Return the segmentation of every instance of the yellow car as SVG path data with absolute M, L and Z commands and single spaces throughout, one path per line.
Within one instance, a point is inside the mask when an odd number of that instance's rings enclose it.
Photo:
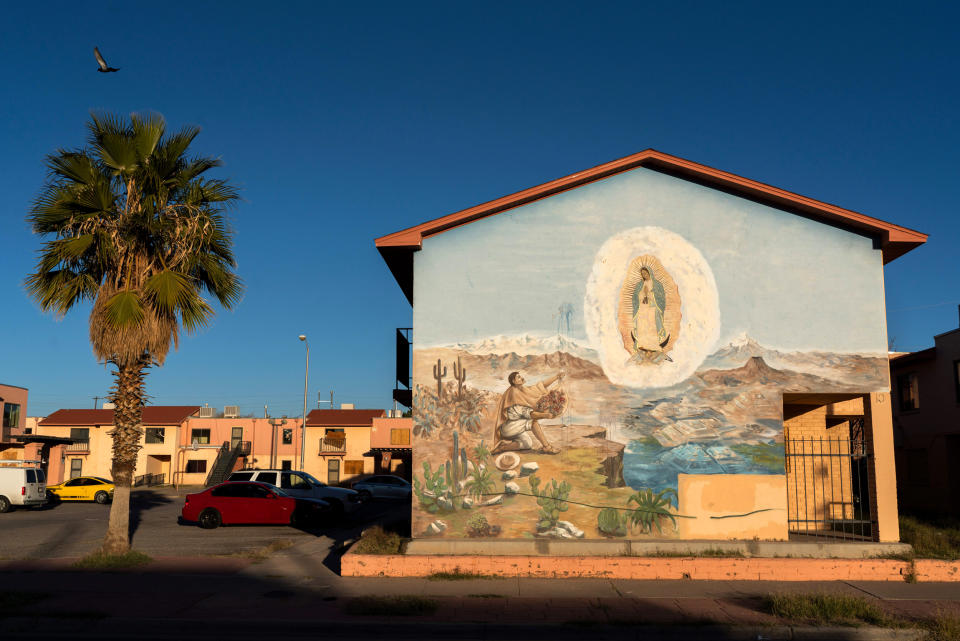
M 56 485 L 47 486 L 48 498 L 52 501 L 62 500 L 67 501 L 94 501 L 100 504 L 106 504 L 112 500 L 114 492 L 114 482 L 101 477 L 81 476 Z

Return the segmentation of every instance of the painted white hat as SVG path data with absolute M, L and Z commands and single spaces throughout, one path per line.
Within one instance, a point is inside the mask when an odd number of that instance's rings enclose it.
M 504 471 L 510 470 L 516 468 L 520 463 L 520 456 L 514 452 L 504 452 L 495 458 L 494 464 L 499 470 Z

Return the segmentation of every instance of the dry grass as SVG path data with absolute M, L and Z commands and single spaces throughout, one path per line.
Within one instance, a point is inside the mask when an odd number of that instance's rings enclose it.
M 888 615 L 875 605 L 862 598 L 843 595 L 821 593 L 817 594 L 771 594 L 765 599 L 764 610 L 789 622 L 817 625 L 859 626 L 864 624 L 889 627 L 898 626 L 899 622 Z
M 413 616 L 434 614 L 438 607 L 438 603 L 434 600 L 412 595 L 403 595 L 401 596 L 371 596 L 355 598 L 348 602 L 345 610 L 348 614 L 363 616 Z
M 454 568 L 454 570 L 446 572 L 436 572 L 429 575 L 426 578 L 433 581 L 452 581 L 467 580 L 503 578 L 497 576 L 463 571 L 458 568 Z
M 929 633 L 928 641 L 960 641 L 960 617 L 948 614 L 941 613 L 935 617 L 932 621 L 928 622 L 926 627 Z
M 293 546 L 295 542 L 289 539 L 278 539 L 264 546 L 258 548 L 240 551 L 227 556 L 245 558 L 250 559 L 256 562 L 262 561 L 268 558 L 274 553 L 288 548 Z
M 396 533 L 387 531 L 378 525 L 364 530 L 360 538 L 350 551 L 360 554 L 398 554 L 404 541 L 404 539 Z
M 951 519 L 937 520 L 925 520 L 910 516 L 901 516 L 899 520 L 900 526 L 901 541 L 909 544 L 913 547 L 916 558 L 927 558 L 949 560 L 960 559 L 960 522 Z
M 127 569 L 142 566 L 150 563 L 154 560 L 147 555 L 137 551 L 131 550 L 123 555 L 114 555 L 106 554 L 101 551 L 95 552 L 81 559 L 73 564 L 73 567 L 80 569 L 107 570 L 112 570 Z

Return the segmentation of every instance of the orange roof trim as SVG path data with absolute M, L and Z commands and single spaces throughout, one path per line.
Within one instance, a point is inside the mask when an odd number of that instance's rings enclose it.
M 317 409 L 309 412 L 306 421 L 306 427 L 328 427 L 371 426 L 374 418 L 384 417 L 387 413 L 382 409 Z
M 85 425 L 96 426 L 100 425 L 107 426 L 113 425 L 114 409 L 60 409 L 39 422 L 40 426 L 78 426 Z M 144 406 L 142 412 L 142 425 L 176 425 L 181 424 L 200 409 L 199 406 Z
M 412 262 L 408 253 L 421 249 L 423 239 L 504 211 L 636 168 L 646 167 L 722 190 L 788 211 L 878 237 L 882 250 L 885 264 L 924 243 L 927 238 L 926 234 L 742 177 L 648 148 L 636 154 L 558 179 L 402 230 L 377 238 L 375 243 L 408 298 L 412 302 Z

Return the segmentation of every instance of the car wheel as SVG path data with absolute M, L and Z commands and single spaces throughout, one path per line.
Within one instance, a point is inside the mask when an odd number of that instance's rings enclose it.
M 11 511 L 11 502 L 4 496 L 0 496 L 0 513 L 5 513 Z
M 360 490 L 358 493 L 360 497 L 361 501 L 365 502 L 371 500 L 372 496 L 371 492 L 367 490 Z
M 105 504 L 109 502 L 109 494 L 104 491 L 99 491 L 94 495 L 94 500 L 99 504 Z
M 49 505 L 54 505 L 60 503 L 60 497 L 55 492 L 46 492 L 46 497 Z
M 199 516 L 199 526 L 204 529 L 214 529 L 221 525 L 222 521 L 220 513 L 216 510 L 212 508 L 204 509 Z

